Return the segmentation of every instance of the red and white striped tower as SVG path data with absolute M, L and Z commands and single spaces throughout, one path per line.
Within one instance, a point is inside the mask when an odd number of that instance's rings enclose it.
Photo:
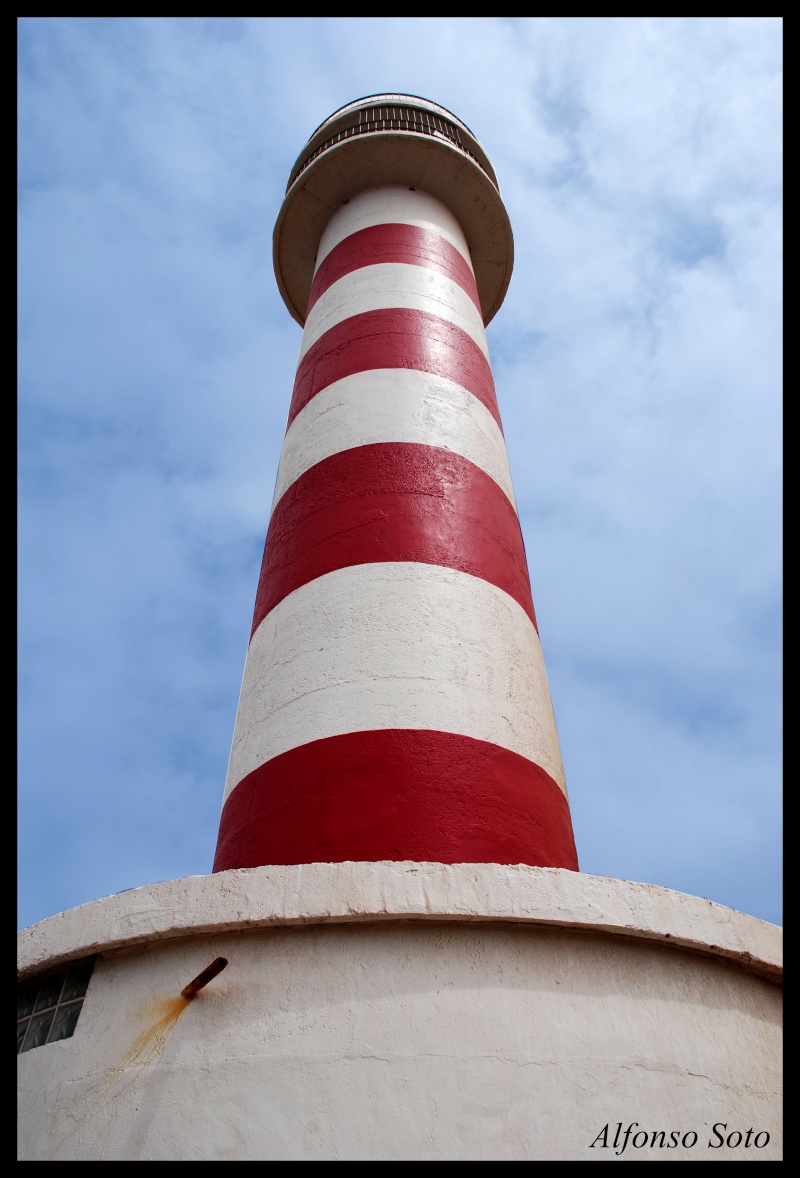
M 276 489 L 233 743 L 214 870 L 264 867 L 160 883 L 82 905 L 21 932 L 22 997 L 53 995 L 74 970 L 91 979 L 74 1037 L 44 1044 L 41 1001 L 20 1007 L 20 1160 L 585 1160 L 612 1118 L 637 1116 L 628 1150 L 682 1125 L 674 1158 L 693 1161 L 700 1124 L 724 1126 L 719 1157 L 736 1159 L 747 1126 L 764 1160 L 780 1160 L 780 934 L 775 927 L 680 892 L 578 873 L 560 757 L 483 328 L 502 301 L 512 264 L 512 237 L 489 160 L 467 128 L 444 109 L 412 96 L 382 95 L 343 107 L 312 136 L 292 175 L 275 232 L 276 275 L 288 308 L 305 328 Z M 227 970 L 196 996 L 195 984 L 225 964 Z
M 508 289 L 513 257 L 512 233 L 490 162 L 469 128 L 442 107 L 412 95 L 378 95 L 351 103 L 327 119 L 310 139 L 292 171 L 273 239 L 276 275 L 285 303 L 304 329 L 257 596 L 230 761 L 214 870 L 275 864 L 394 860 L 501 863 L 578 869 L 564 778 L 484 330 Z

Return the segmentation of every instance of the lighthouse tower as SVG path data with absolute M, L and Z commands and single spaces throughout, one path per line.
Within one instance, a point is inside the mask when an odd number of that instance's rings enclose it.
M 274 233 L 275 273 L 285 304 L 303 331 L 247 652 L 212 873 L 143 887 L 68 910 L 22 931 L 19 950 L 18 1041 L 20 1160 L 780 1160 L 781 941 L 779 928 L 695 896 L 578 871 L 566 788 L 484 328 L 501 305 L 512 269 L 512 234 L 492 166 L 473 132 L 450 111 L 416 96 L 388 94 L 358 100 L 333 113 L 312 135 L 292 170 Z
M 304 327 L 259 585 L 226 786 L 215 869 L 344 860 L 523 863 L 577 869 L 564 777 L 484 328 L 500 306 L 511 276 L 514 241 L 489 158 L 470 130 L 450 112 L 421 98 L 391 94 L 368 97 L 338 110 L 315 131 L 293 168 L 274 234 L 275 273 L 287 308 Z

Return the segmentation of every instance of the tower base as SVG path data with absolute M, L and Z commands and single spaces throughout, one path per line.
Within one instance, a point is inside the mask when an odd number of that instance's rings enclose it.
M 779 928 L 704 900 L 657 887 L 554 869 L 474 864 L 362 862 L 246 869 L 146 886 L 69 910 L 21 932 L 21 978 L 35 977 L 85 957 L 97 960 L 74 1036 L 20 1054 L 20 1160 L 617 1160 L 778 1160 L 781 1154 Z M 191 1001 L 180 992 L 214 957 L 227 957 L 228 967 Z

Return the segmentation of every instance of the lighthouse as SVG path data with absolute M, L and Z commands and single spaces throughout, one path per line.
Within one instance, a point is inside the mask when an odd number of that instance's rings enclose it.
M 562 762 L 517 512 L 485 331 L 509 287 L 513 236 L 492 164 L 474 133 L 452 111 L 413 95 L 381 94 L 342 106 L 314 131 L 290 172 L 273 239 L 277 286 L 302 335 L 265 544 L 223 798 L 214 866 L 211 873 L 144 886 L 60 913 L 20 932 L 18 1034 L 20 1160 L 96 1161 L 441 1160 L 781 1160 L 781 936 L 778 927 L 696 896 L 579 871 Z
M 469 128 L 449 111 L 421 98 L 391 94 L 367 97 L 334 113 L 314 133 L 293 167 L 274 233 L 275 274 L 287 308 L 304 327 L 256 601 L 222 813 L 215 870 L 322 861 L 494 862 L 578 868 L 562 765 L 485 331 L 508 289 L 513 259 L 512 232 L 489 158 Z

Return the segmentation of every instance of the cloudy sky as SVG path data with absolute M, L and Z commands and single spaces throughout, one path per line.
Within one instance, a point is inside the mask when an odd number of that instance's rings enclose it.
M 262 550 L 301 333 L 280 301 L 273 275 L 270 239 L 290 168 L 313 129 L 339 105 L 374 92 L 419 93 L 451 109 L 473 129 L 493 160 L 515 233 L 516 265 L 507 299 L 487 331 L 566 772 L 581 869 L 686 891 L 781 924 L 781 487 L 782 27 L 778 18 L 282 19 L 23 18 L 19 28 L 19 924 L 123 889 L 210 870 Z

